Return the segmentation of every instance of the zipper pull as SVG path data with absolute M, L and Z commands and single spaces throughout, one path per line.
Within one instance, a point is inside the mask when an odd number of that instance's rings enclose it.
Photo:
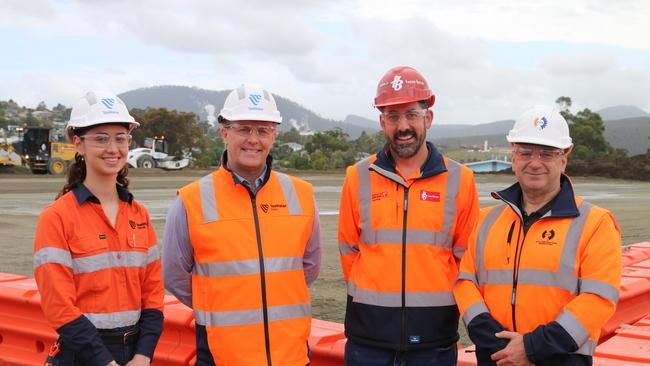
M 515 285 L 513 287 L 511 299 L 511 305 L 514 306 L 515 306 L 516 300 L 516 282 Z

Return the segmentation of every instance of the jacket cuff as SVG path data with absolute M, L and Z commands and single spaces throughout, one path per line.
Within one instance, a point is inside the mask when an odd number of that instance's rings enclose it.
M 559 323 L 553 321 L 546 325 L 540 325 L 531 332 L 524 334 L 524 345 L 527 357 L 531 363 L 537 363 L 556 355 L 568 354 L 577 350 L 578 346 L 571 336 Z
M 95 327 L 85 316 L 81 315 L 76 319 L 64 325 L 57 329 L 64 347 L 68 347 L 81 357 L 85 361 L 92 365 L 99 365 L 104 366 L 114 360 L 114 358 L 103 343 Z
M 135 349 L 135 353 L 146 356 L 153 360 L 153 354 L 163 329 L 163 313 L 157 309 L 144 309 L 141 313 L 139 324 L 140 331 L 137 343 Z
M 488 313 L 484 312 L 474 317 L 467 326 L 468 333 L 470 338 L 476 346 L 477 353 L 485 354 L 486 352 L 490 355 L 506 347 L 509 342 L 507 339 L 501 339 L 496 337 L 495 334 L 506 329 Z

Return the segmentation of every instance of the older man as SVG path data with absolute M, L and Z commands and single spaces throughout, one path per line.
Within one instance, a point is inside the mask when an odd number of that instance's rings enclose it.
M 319 221 L 311 185 L 304 181 L 272 170 L 270 153 L 281 119 L 274 98 L 268 91 L 254 85 L 243 85 L 230 93 L 219 116 L 222 137 L 226 144 L 221 167 L 216 171 L 180 189 L 176 200 L 170 209 L 164 233 L 163 272 L 166 288 L 194 310 L 197 336 L 197 365 L 237 365 L 246 366 L 273 365 L 304 366 L 309 363 L 307 342 L 311 323 L 310 300 L 308 287 L 317 277 L 320 266 L 320 240 Z
M 592 204 L 575 195 L 571 182 L 564 172 L 567 165 L 567 158 L 573 147 L 566 120 L 552 107 L 538 106 L 524 113 L 515 123 L 507 138 L 512 148 L 512 168 L 518 181 L 504 191 L 491 193 L 494 198 L 503 201 L 499 205 L 483 209 L 470 239 L 470 245 L 461 263 L 461 270 L 454 293 L 470 336 L 476 346 L 478 365 L 590 365 L 600 329 L 614 313 L 617 301 L 621 271 L 621 234 L 616 222 L 610 212 Z

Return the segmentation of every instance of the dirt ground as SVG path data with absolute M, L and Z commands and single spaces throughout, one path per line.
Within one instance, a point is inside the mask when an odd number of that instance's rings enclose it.
M 63 183 L 63 178 L 58 177 L 24 174 L 0 174 L 0 253 L 0 271 L 32 276 L 32 248 L 36 221 L 42 208 L 51 202 Z M 314 317 L 332 321 L 342 322 L 344 316 L 346 292 L 340 269 L 337 245 L 337 215 L 341 186 L 344 178 L 342 173 L 305 173 L 299 175 L 313 184 L 320 213 L 323 250 L 323 262 L 320 277 L 311 288 Z M 594 178 L 578 178 L 574 180 L 577 193 L 591 202 L 609 209 L 613 212 L 622 230 L 624 245 L 650 240 L 650 182 L 641 182 Z M 135 197 L 147 207 L 152 217 L 160 244 L 167 209 L 174 198 L 176 189 L 193 180 L 205 175 L 207 171 L 188 170 L 180 172 L 167 172 L 160 170 L 134 170 L 130 174 L 132 191 Z M 479 175 L 476 180 L 482 207 L 496 203 L 489 195 L 490 191 L 503 189 L 513 181 L 513 176 L 493 175 Z M 468 342 L 464 336 L 463 343 Z

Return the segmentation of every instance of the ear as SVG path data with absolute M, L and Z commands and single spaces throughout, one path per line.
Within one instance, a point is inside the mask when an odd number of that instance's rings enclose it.
M 85 147 L 83 143 L 82 144 L 83 141 L 79 136 L 75 135 L 72 138 L 72 142 L 75 146 L 76 151 L 81 155 L 85 155 Z
M 564 154 L 567 158 L 568 156 L 572 151 L 575 145 L 572 144 L 569 148 L 565 149 L 565 150 Z
M 219 130 L 220 130 L 220 134 L 223 140 L 226 141 L 228 134 L 228 129 L 223 126 L 225 125 L 220 125 Z

